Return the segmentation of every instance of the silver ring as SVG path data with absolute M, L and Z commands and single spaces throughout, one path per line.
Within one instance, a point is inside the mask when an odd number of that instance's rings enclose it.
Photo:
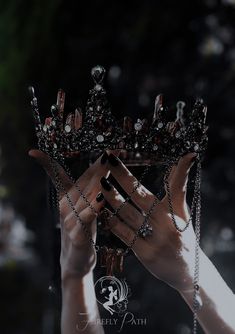
M 151 225 L 149 224 L 145 224 L 145 225 L 140 227 L 139 234 L 142 238 L 144 238 L 152 235 L 153 234 L 153 230 Z

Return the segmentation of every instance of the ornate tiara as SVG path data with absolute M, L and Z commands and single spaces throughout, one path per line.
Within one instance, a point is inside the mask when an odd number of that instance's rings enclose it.
M 139 119 L 134 120 L 127 116 L 120 120 L 116 119 L 112 113 L 107 101 L 106 92 L 103 85 L 104 76 L 106 71 L 102 66 L 96 66 L 90 71 L 94 82 L 94 87 L 90 90 L 85 113 L 77 108 L 74 113 L 64 114 L 65 93 L 60 89 L 57 96 L 57 103 L 51 106 L 51 116 L 46 118 L 44 122 L 41 121 L 37 99 L 35 96 L 33 87 L 28 87 L 31 94 L 31 104 L 36 124 L 36 132 L 38 139 L 39 148 L 55 157 L 72 157 L 80 152 L 89 152 L 120 149 L 138 155 L 146 153 L 161 161 L 172 160 L 176 160 L 181 156 L 189 152 L 196 152 L 200 153 L 204 151 L 207 145 L 207 133 L 206 118 L 207 108 L 201 99 L 196 100 L 191 110 L 187 109 L 185 102 L 179 101 L 171 109 L 164 104 L 162 95 L 156 96 L 154 111 L 151 118 Z

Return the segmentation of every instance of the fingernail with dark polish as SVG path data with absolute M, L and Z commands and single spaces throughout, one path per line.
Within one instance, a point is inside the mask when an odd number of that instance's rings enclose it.
M 106 191 L 110 191 L 112 188 L 112 186 L 108 180 L 104 177 L 102 177 L 100 181 L 100 182 L 102 186 Z
M 102 156 L 100 161 L 103 166 L 107 161 L 108 159 L 108 155 L 106 151 L 105 151 L 103 155 Z
M 117 157 L 112 154 L 111 153 L 108 157 L 108 159 L 111 165 L 114 166 L 118 166 L 119 162 L 117 158 Z
M 99 193 L 96 198 L 97 203 L 98 202 L 100 202 L 104 199 L 104 195 L 101 193 Z

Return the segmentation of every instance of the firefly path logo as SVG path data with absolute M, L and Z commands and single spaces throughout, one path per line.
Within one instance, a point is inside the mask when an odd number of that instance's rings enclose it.
M 128 301 L 129 296 L 130 298 L 130 290 L 125 280 L 124 279 L 120 280 L 113 276 L 104 276 L 96 281 L 95 286 L 96 297 L 97 301 L 112 317 L 108 318 L 102 318 L 90 321 L 91 320 L 87 320 L 87 313 L 79 313 L 80 320 L 76 327 L 77 331 L 84 331 L 92 321 L 92 325 L 111 326 L 117 326 L 117 332 L 121 332 L 125 325 L 136 326 L 144 326 L 148 323 L 146 318 L 138 318 L 131 312 L 127 311 Z M 115 315 L 117 316 L 115 319 Z
M 124 313 L 127 309 L 128 302 L 128 298 L 130 295 L 130 291 L 128 286 L 125 280 L 120 280 L 113 276 L 105 276 L 97 280 L 95 284 L 96 298 L 98 303 L 100 304 L 112 315 L 115 313 Z

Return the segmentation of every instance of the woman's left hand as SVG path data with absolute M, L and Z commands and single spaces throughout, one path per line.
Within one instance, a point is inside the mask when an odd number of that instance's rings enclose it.
M 92 271 L 96 263 L 96 253 L 92 244 L 96 242 L 96 217 L 100 210 L 104 204 L 103 196 L 98 195 L 101 187 L 99 180 L 101 177 L 107 175 L 108 171 L 107 166 L 107 153 L 105 153 L 92 165 L 86 170 L 74 184 L 60 165 L 43 152 L 38 150 L 32 150 L 28 153 L 37 160 L 43 167 L 56 187 L 58 187 L 58 180 L 60 180 L 59 191 L 59 201 L 61 228 L 61 252 L 60 259 L 62 280 L 72 276 L 80 278 L 84 277 Z
M 151 215 L 149 222 L 153 230 L 151 235 L 144 238 L 139 236 L 133 246 L 133 251 L 145 267 L 156 277 L 164 281 L 179 291 L 187 290 L 192 288 L 194 266 L 195 238 L 195 234 L 191 222 L 186 230 L 182 233 L 177 230 L 172 222 L 167 195 L 160 201 L 149 191 L 144 186 L 140 184 L 136 191 L 132 194 L 132 190 L 139 182 L 130 172 L 119 159 L 112 155 L 109 156 L 109 168 L 112 175 L 129 196 L 131 194 L 131 199 L 139 209 L 138 211 L 133 205 L 126 203 L 119 212 L 121 220 L 116 217 L 111 218 L 110 226 L 113 233 L 129 246 L 134 238 L 138 230 L 145 220 L 142 212 L 147 213 L 154 201 L 158 201 Z M 186 202 L 186 190 L 189 171 L 193 163 L 195 156 L 193 152 L 180 159 L 177 165 L 173 167 L 169 177 L 169 182 L 176 223 L 182 228 L 186 223 L 189 218 L 189 213 Z M 107 202 L 115 209 L 121 205 L 124 199 L 114 186 L 103 177 L 101 181 L 102 187 L 102 192 Z

